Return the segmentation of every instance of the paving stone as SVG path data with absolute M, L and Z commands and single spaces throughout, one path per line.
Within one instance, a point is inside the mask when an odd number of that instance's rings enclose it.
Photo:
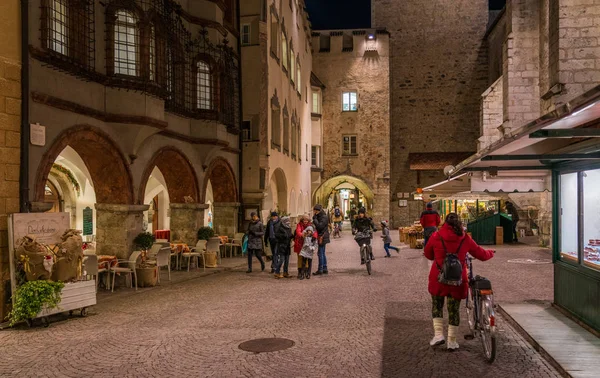
M 360 262 L 358 248 L 348 233 L 328 246 L 329 275 L 301 281 L 290 279 L 276 280 L 268 272 L 247 274 L 243 265 L 231 270 L 170 285 L 102 298 L 86 318 L 54 321 L 49 328 L 19 328 L 1 331 L 2 357 L 0 361 L 0 376 L 71 377 L 365 377 L 465 377 L 557 377 L 558 373 L 505 322 L 499 317 L 499 349 L 497 361 L 491 365 L 485 363 L 480 342 L 459 340 L 462 349 L 454 353 L 428 347 L 428 342 L 432 335 L 430 300 L 427 290 L 427 278 L 430 264 L 422 255 L 422 251 L 404 248 L 390 259 L 385 258 L 380 239 L 373 242 L 377 259 L 373 263 L 373 275 L 369 277 Z M 502 246 L 492 260 L 485 263 L 475 262 L 476 272 L 489 277 L 493 282 L 498 302 L 519 302 L 531 300 L 552 300 L 552 264 L 532 265 L 507 263 L 509 259 L 530 257 L 536 259 L 549 258 L 549 251 L 523 246 Z M 237 345 L 247 340 L 271 337 L 287 338 L 296 342 L 292 348 L 272 353 L 251 353 L 240 350 Z M 295 273 L 295 259 L 291 259 L 291 272 Z M 460 331 L 467 331 L 464 321 Z

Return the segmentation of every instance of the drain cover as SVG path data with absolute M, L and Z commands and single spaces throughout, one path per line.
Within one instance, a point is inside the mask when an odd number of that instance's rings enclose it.
M 508 260 L 509 263 L 530 264 L 548 264 L 552 263 L 552 260 L 546 259 L 526 259 L 522 258 L 524 259 L 516 259 Z
M 284 350 L 292 347 L 295 343 L 291 340 L 283 338 L 264 338 L 260 339 L 256 339 L 247 341 L 240 344 L 239 347 L 242 350 L 255 353 L 273 352 L 278 351 Z

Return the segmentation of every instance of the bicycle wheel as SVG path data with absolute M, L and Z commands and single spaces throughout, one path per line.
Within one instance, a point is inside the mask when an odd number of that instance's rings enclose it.
M 480 303 L 481 309 L 481 317 L 480 322 L 481 328 L 480 333 L 483 346 L 487 361 L 492 364 L 496 357 L 496 350 L 497 346 L 496 343 L 495 320 L 495 314 L 491 295 L 486 295 L 481 297 Z
M 366 247 L 365 250 L 365 258 L 367 270 L 367 271 L 370 276 L 372 272 L 371 267 L 371 251 L 369 247 Z
M 469 284 L 468 291 L 468 295 L 466 301 L 466 307 L 468 323 L 471 334 L 474 334 L 476 322 L 475 310 L 474 305 L 474 298 L 472 289 L 470 285 Z

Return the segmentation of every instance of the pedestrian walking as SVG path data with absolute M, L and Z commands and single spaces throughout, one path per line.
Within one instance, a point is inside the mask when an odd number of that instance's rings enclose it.
M 307 226 L 303 233 L 303 245 L 300 252 L 300 256 L 302 260 L 301 266 L 303 267 L 299 275 L 299 279 L 310 279 L 311 275 L 312 267 L 312 262 L 315 251 L 319 250 L 318 239 L 318 234 L 314 230 L 312 226 Z
M 382 222 L 381 220 L 382 232 L 382 237 L 384 245 L 384 249 L 386 253 L 387 258 L 391 257 L 389 250 L 391 249 L 394 250 L 398 253 L 399 253 L 399 249 L 395 246 L 391 246 L 392 238 L 391 240 L 390 232 L 387 221 L 383 220 Z
M 317 233 L 319 235 L 318 240 L 319 247 L 318 250 L 318 270 L 313 274 L 315 275 L 328 274 L 326 254 L 326 245 L 330 242 L 329 235 L 329 228 L 328 230 L 329 222 L 328 217 L 322 206 L 318 204 L 313 207 L 313 223 Z
M 424 246 L 426 246 L 428 241 L 431 236 L 438 228 L 441 222 L 441 219 L 439 213 L 433 209 L 433 205 L 430 201 L 426 206 L 426 210 L 422 212 L 420 219 L 420 223 L 424 229 Z
M 293 236 L 291 229 L 290 218 L 286 216 L 281 218 L 279 226 L 275 232 L 275 234 L 277 241 L 277 249 L 276 254 L 277 256 L 274 276 L 278 279 L 290 276 L 288 271 L 289 265 L 289 260 L 291 252 L 291 243 Z M 283 274 L 280 272 L 283 266 Z
M 505 205 L 508 214 L 511 215 L 512 223 L 513 242 L 518 242 L 517 227 L 520 217 L 519 219 L 518 211 L 514 205 L 510 202 L 507 201 Z
M 280 223 L 280 219 L 277 212 L 273 211 L 271 214 L 271 218 L 266 225 L 266 229 L 264 237 L 264 241 L 266 246 L 270 247 L 271 253 L 271 273 L 273 274 L 275 270 L 277 254 L 276 255 L 277 247 L 277 240 L 275 235 Z
M 248 258 L 248 268 L 247 273 L 252 273 L 252 259 L 253 255 L 257 257 L 261 265 L 261 271 L 264 271 L 265 267 L 265 264 L 262 258 L 263 247 L 263 243 L 264 227 L 262 223 L 255 212 L 252 212 L 251 215 L 252 220 L 251 221 L 247 231 L 248 239 L 248 253 L 247 251 Z
M 457 335 L 460 322 L 460 302 L 467 297 L 468 287 L 468 279 L 466 261 L 467 253 L 479 260 L 484 261 L 491 259 L 494 254 L 494 250 L 486 250 L 477 245 L 470 236 L 465 234 L 461 220 L 456 213 L 449 213 L 444 224 L 440 230 L 432 235 L 430 241 L 425 247 L 424 254 L 427 259 L 434 261 L 430 269 L 428 290 L 432 297 L 432 310 L 434 337 L 430 342 L 431 346 L 441 345 L 446 342 L 443 332 L 443 311 L 444 301 L 447 300 L 448 315 L 449 319 L 447 349 L 452 350 L 458 349 Z M 456 276 L 452 282 L 448 281 L 448 277 L 453 274 Z
M 304 279 L 304 269 L 310 268 L 306 265 L 307 261 L 304 260 L 300 254 L 302 248 L 304 243 L 304 233 L 305 229 L 311 225 L 309 217 L 303 214 L 300 219 L 299 223 L 297 224 L 294 236 L 294 253 L 296 253 L 298 257 L 298 279 Z

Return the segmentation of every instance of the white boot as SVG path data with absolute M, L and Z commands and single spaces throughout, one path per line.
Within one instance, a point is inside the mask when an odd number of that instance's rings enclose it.
M 448 332 L 448 339 L 447 348 L 448 350 L 453 351 L 459 349 L 459 344 L 458 344 L 456 335 L 458 334 L 458 326 L 449 325 Z
M 433 318 L 434 337 L 433 338 L 430 342 L 430 346 L 436 346 L 441 345 L 445 343 L 445 339 L 443 335 L 443 318 Z

